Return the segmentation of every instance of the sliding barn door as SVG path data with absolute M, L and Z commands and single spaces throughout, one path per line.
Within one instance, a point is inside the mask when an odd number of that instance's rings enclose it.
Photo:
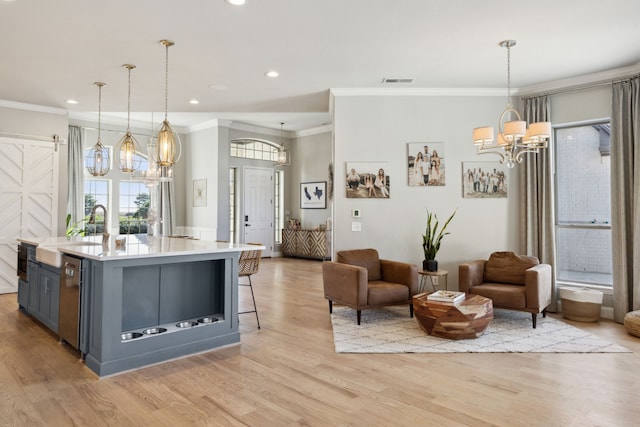
M 49 142 L 0 137 L 0 293 L 9 293 L 17 291 L 16 267 L 17 263 L 17 237 L 46 237 L 56 235 L 58 187 L 58 153 L 54 151 L 54 144 Z

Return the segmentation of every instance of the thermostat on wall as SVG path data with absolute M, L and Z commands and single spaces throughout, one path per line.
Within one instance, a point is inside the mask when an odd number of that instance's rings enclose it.
M 353 209 L 352 212 L 352 217 L 355 218 L 359 218 L 361 215 L 361 213 L 359 209 Z

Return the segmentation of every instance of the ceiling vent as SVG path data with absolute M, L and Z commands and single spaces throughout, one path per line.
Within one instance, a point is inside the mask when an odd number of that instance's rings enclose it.
M 413 83 L 414 79 L 412 78 L 383 78 L 382 80 L 382 84 L 390 84 L 409 83 Z

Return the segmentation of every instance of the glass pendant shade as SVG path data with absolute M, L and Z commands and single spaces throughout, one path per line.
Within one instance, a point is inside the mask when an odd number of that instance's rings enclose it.
M 93 176 L 104 176 L 109 172 L 111 164 L 109 150 L 101 142 L 101 91 L 102 87 L 106 85 L 106 83 L 100 82 L 93 83 L 99 88 L 98 132 L 97 142 L 87 154 L 85 158 L 85 166 L 88 172 Z
M 123 172 L 128 173 L 132 173 L 140 169 L 141 159 L 141 150 L 139 144 L 129 130 L 125 135 L 118 143 L 116 149 L 116 153 L 118 164 L 118 168 Z
M 123 67 L 128 70 L 128 90 L 127 123 L 127 130 L 125 135 L 118 143 L 116 147 L 116 155 L 119 170 L 125 173 L 133 173 L 140 168 L 141 160 L 141 152 L 142 152 L 138 143 L 131 133 L 130 128 L 131 93 L 131 70 L 135 69 L 136 65 L 124 64 Z
M 157 141 L 155 145 L 155 160 L 158 165 L 164 167 L 173 165 L 181 158 L 181 142 L 178 133 L 174 131 L 168 121 L 164 120 L 157 135 Z
M 178 162 L 181 156 L 181 144 L 179 134 L 172 129 L 167 118 L 168 110 L 168 63 L 169 65 L 168 55 L 169 47 L 174 45 L 174 42 L 167 40 L 161 40 L 160 44 L 165 47 L 165 117 L 156 138 L 155 160 L 158 166 L 162 168 L 171 168 L 174 164 Z
M 85 158 L 85 164 L 88 171 L 92 176 L 104 176 L 110 171 L 110 157 L 109 150 L 101 142 L 99 138 L 95 145 L 87 154 Z

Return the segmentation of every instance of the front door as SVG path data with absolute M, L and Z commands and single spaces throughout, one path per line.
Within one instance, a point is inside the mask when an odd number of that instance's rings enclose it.
M 274 216 L 273 193 L 273 169 L 263 168 L 246 167 L 244 170 L 244 199 L 243 208 L 244 212 L 241 218 L 244 231 L 244 243 L 262 243 L 266 248 L 263 252 L 263 256 L 271 256 L 273 237 L 273 222 Z

